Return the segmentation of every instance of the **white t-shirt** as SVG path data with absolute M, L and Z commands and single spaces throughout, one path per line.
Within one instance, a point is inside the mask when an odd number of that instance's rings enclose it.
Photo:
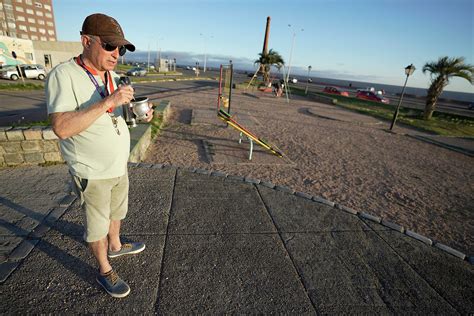
M 122 106 L 114 109 L 114 114 L 118 122 L 117 127 L 120 132 L 119 136 L 113 125 L 112 119 L 109 114 L 105 112 L 90 126 L 79 134 L 60 141 L 60 148 L 64 159 L 67 163 L 72 174 L 87 179 L 109 179 L 124 175 L 127 170 L 127 165 L 130 149 L 130 136 L 127 124 L 123 118 Z M 48 113 L 66 112 L 83 110 L 100 101 L 102 98 L 85 70 L 72 59 L 53 68 L 49 74 L 46 84 L 46 97 Z M 116 88 L 120 77 L 112 71 L 113 87 Z M 105 88 L 99 75 L 93 74 L 101 90 Z

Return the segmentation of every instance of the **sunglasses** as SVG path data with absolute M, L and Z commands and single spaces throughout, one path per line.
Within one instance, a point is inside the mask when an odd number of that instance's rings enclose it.
M 120 46 L 120 47 L 116 46 L 100 41 L 93 37 L 89 37 L 89 38 L 94 40 L 100 44 L 103 49 L 109 52 L 115 51 L 117 48 L 118 47 L 119 49 L 119 55 L 122 56 L 126 53 L 126 47 L 124 46 Z

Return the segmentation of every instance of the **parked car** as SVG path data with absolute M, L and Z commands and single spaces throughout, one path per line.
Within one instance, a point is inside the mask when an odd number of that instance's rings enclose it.
M 357 92 L 356 98 L 372 101 L 379 102 L 386 104 L 389 104 L 390 102 L 388 98 L 382 96 L 384 95 L 380 94 L 377 94 L 371 91 L 361 91 Z
M 147 72 L 147 70 L 143 68 L 139 67 L 135 67 L 127 71 L 127 75 L 132 76 L 146 76 Z
M 291 77 L 289 81 L 295 84 L 298 82 L 298 79 L 293 77 L 292 79 Z
M 307 81 L 308 83 L 312 83 L 313 82 L 312 78 L 308 78 Z
M 324 93 L 334 94 L 348 97 L 349 95 L 349 93 L 340 89 L 337 87 L 330 86 L 326 86 L 323 90 Z
M 42 65 L 34 64 L 23 64 L 18 66 L 20 70 L 23 77 L 29 79 L 37 79 L 41 80 L 45 79 L 46 75 L 46 71 Z M 21 77 L 16 66 L 11 67 L 2 68 L 1 73 L 1 78 L 8 79 L 16 81 Z

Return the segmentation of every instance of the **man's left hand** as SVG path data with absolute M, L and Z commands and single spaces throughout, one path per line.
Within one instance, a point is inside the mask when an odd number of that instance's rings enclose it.
M 148 104 L 149 108 L 149 110 L 146 114 L 142 119 L 142 121 L 147 122 L 147 123 L 151 121 L 153 118 L 154 109 L 153 108 L 152 109 L 153 105 L 150 101 Z

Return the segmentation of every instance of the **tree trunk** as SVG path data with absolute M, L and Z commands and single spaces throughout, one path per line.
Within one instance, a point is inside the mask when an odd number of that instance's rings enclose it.
M 430 120 L 436 108 L 436 104 L 438 99 L 442 92 L 444 87 L 446 86 L 446 80 L 441 75 L 434 80 L 428 90 L 424 112 L 423 116 L 425 120 Z

